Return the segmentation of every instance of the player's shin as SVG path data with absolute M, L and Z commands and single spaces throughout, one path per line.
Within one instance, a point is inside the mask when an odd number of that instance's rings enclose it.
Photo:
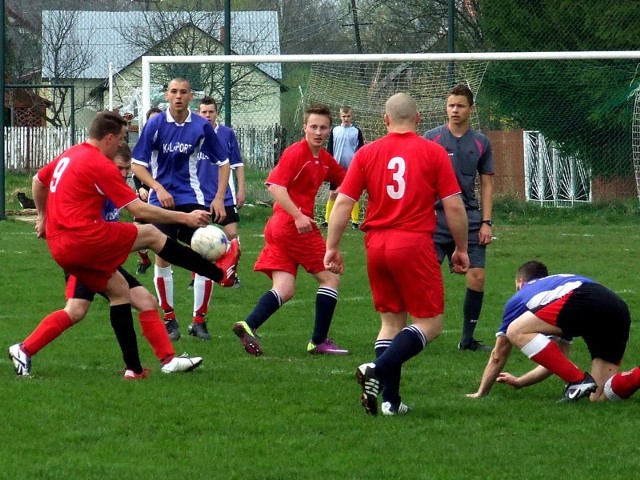
M 131 304 L 112 305 L 110 308 L 110 316 L 111 324 L 121 349 L 126 368 L 137 374 L 143 374 L 143 369 L 140 361 L 136 335 L 133 324 L 133 319 L 131 311 Z
M 180 244 L 174 239 L 167 237 L 166 242 L 161 251 L 156 253 L 163 259 L 170 263 L 181 267 L 190 271 L 193 271 L 218 283 L 223 278 L 223 274 L 222 270 L 212 263 L 208 261 L 191 249 Z

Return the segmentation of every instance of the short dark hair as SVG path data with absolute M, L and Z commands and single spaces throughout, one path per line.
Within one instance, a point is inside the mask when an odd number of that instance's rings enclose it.
M 469 105 L 472 106 L 474 105 L 474 97 L 472 92 L 470 88 L 465 84 L 457 84 L 450 89 L 447 95 L 447 98 L 451 96 L 462 96 L 466 97 L 469 102 Z
M 536 279 L 543 278 L 549 276 L 548 270 L 545 264 L 541 262 L 532 260 L 526 262 L 518 268 L 516 275 L 516 279 L 522 279 L 526 282 Z
M 200 100 L 199 105 L 214 105 L 214 106 L 217 112 L 218 110 L 218 105 L 214 98 L 209 96 L 205 96 Z
M 119 145 L 114 155 L 113 156 L 114 158 L 119 156 L 120 157 L 126 162 L 130 162 L 132 158 L 132 154 L 131 149 L 128 144 L 127 144 L 123 142 L 123 143 Z
M 89 138 L 96 140 L 103 140 L 108 134 L 120 135 L 123 127 L 127 127 L 127 121 L 116 112 L 108 111 L 104 111 L 98 113 L 90 125 L 88 134 Z
M 311 104 L 305 109 L 304 116 L 304 123 L 306 124 L 310 115 L 315 114 L 324 116 L 328 117 L 330 122 L 332 121 L 332 116 L 331 111 L 329 107 L 323 104 Z
M 145 116 L 146 120 L 150 120 L 148 119 L 155 113 L 157 114 L 162 113 L 162 109 L 161 109 L 158 107 L 152 107 L 146 112 Z

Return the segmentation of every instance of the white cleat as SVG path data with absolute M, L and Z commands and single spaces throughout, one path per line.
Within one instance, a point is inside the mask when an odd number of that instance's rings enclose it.
M 411 410 L 407 405 L 401 402 L 395 409 L 391 402 L 382 402 L 381 408 L 382 414 L 386 416 L 405 415 Z
M 8 357 L 12 360 L 14 367 L 15 372 L 17 376 L 30 376 L 31 365 L 31 361 L 29 356 L 23 351 L 20 344 L 15 344 L 10 346 L 8 350 Z
M 201 365 L 203 361 L 203 357 L 189 357 L 186 353 L 179 356 L 176 356 L 167 363 L 163 365 L 161 369 L 163 373 L 168 374 L 179 372 L 189 372 L 197 368 Z

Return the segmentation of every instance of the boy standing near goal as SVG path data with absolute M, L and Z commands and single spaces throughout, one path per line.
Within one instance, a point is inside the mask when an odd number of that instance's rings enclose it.
M 216 101 L 211 97 L 205 97 L 200 101 L 198 114 L 204 117 L 211 123 L 226 154 L 230 161 L 231 171 L 229 178 L 229 183 L 226 193 L 224 203 L 226 211 L 226 215 L 225 219 L 218 223 L 223 229 L 228 239 L 231 240 L 238 237 L 239 210 L 243 207 L 245 200 L 245 181 L 244 168 L 237 139 L 234 130 L 230 127 L 218 123 L 218 107 Z M 234 287 L 239 287 L 240 283 L 237 278 Z M 237 180 L 237 189 L 234 180 L 234 173 Z M 217 175 L 213 180 L 217 183 Z
M 484 293 L 486 254 L 486 248 L 492 241 L 492 231 L 493 181 L 494 169 L 491 145 L 488 138 L 470 127 L 470 117 L 475 108 L 473 94 L 465 84 L 455 85 L 449 92 L 446 101 L 446 112 L 449 123 L 425 132 L 424 137 L 440 144 L 446 149 L 456 174 L 467 213 L 469 229 L 468 235 L 470 267 L 466 275 L 466 291 L 463 309 L 463 321 L 461 339 L 457 349 L 471 351 L 488 351 L 492 349 L 473 337 L 481 311 Z M 452 269 L 451 255 L 455 247 L 452 237 L 446 222 L 441 202 L 436 203 L 437 226 L 434 238 L 437 253 L 440 264 L 447 256 Z M 481 200 L 479 204 L 476 194 L 476 174 L 479 174 Z
M 214 223 L 224 222 L 226 215 L 224 202 L 230 171 L 229 161 L 210 123 L 205 119 L 189 110 L 192 93 L 189 81 L 181 78 L 174 78 L 169 82 L 165 96 L 170 104 L 166 111 L 151 118 L 142 130 L 140 138 L 133 150 L 132 170 L 141 181 L 150 187 L 149 204 L 183 212 L 199 210 L 210 211 Z M 156 255 L 155 260 L 154 281 L 160 305 L 164 313 L 164 321 L 170 337 L 174 342 L 180 338 L 179 326 L 174 310 L 173 293 L 174 289 L 171 262 Z M 207 312 L 212 288 L 210 280 L 196 276 L 194 283 L 194 311 L 199 313 L 194 316 L 189 333 L 202 339 L 209 339 L 205 316 Z M 157 226 L 166 234 L 186 244 L 190 243 L 194 229 L 177 224 Z M 231 248 L 236 254 L 239 248 L 237 240 L 232 240 Z M 212 176 L 217 174 L 217 190 L 213 191 Z M 212 202 L 207 206 L 206 201 L 211 198 Z
M 362 132 L 359 128 L 352 123 L 353 117 L 353 112 L 351 106 L 345 105 L 340 108 L 341 125 L 332 128 L 327 143 L 327 150 L 336 160 L 345 171 L 348 170 L 356 151 L 364 145 L 364 140 Z M 329 196 L 326 207 L 324 226 L 327 226 L 334 203 L 337 196 L 337 185 L 330 183 Z M 356 202 L 351 213 L 352 228 L 359 229 L 359 202 Z
M 272 288 L 261 297 L 245 321 L 238 322 L 233 325 L 233 331 L 239 338 L 248 354 L 258 356 L 262 354 L 256 332 L 278 309 L 294 296 L 297 269 L 301 266 L 320 283 L 316 296 L 314 329 L 306 351 L 311 354 L 348 354 L 347 350 L 339 347 L 327 337 L 338 298 L 339 276 L 324 267 L 325 242 L 313 217 L 315 198 L 318 190 L 325 180 L 340 186 L 346 173 L 322 147 L 329 134 L 332 119 L 330 109 L 323 105 L 312 105 L 305 110 L 303 130 L 304 138 L 284 151 L 277 165 L 270 173 L 265 183 L 274 200 L 273 214 L 265 226 L 265 244 L 253 269 L 264 273 L 272 279 Z
M 378 411 L 377 396 L 382 388 L 382 414 L 387 415 L 404 415 L 410 410 L 400 399 L 401 366 L 420 352 L 441 333 L 443 328 L 444 292 L 440 265 L 437 260 L 432 237 L 435 227 L 434 207 L 436 196 L 442 199 L 442 207 L 455 244 L 452 259 L 455 273 L 465 273 L 470 262 L 467 255 L 467 219 L 456 178 L 445 151 L 441 147 L 418 136 L 416 130 L 420 118 L 414 98 L 399 92 L 386 101 L 384 119 L 388 132 L 386 136 L 367 145 L 358 151 L 340 189 L 329 224 L 325 267 L 336 273 L 343 273 L 344 265 L 339 243 L 347 224 L 354 203 L 366 189 L 369 195 L 366 214 L 362 229 L 365 233 L 368 275 L 375 308 L 381 315 L 381 327 L 375 343 L 376 361 L 358 366 L 355 376 L 362 388 L 361 402 L 367 413 L 376 415 Z M 413 323 L 407 326 L 409 314 Z

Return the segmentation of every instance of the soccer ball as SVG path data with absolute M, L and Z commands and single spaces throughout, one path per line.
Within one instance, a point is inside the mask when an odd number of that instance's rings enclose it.
M 208 260 L 214 262 L 220 258 L 227 250 L 229 246 L 229 241 L 222 229 L 212 225 L 207 225 L 209 226 L 198 228 L 194 233 L 191 240 L 191 249 L 193 250 Z

